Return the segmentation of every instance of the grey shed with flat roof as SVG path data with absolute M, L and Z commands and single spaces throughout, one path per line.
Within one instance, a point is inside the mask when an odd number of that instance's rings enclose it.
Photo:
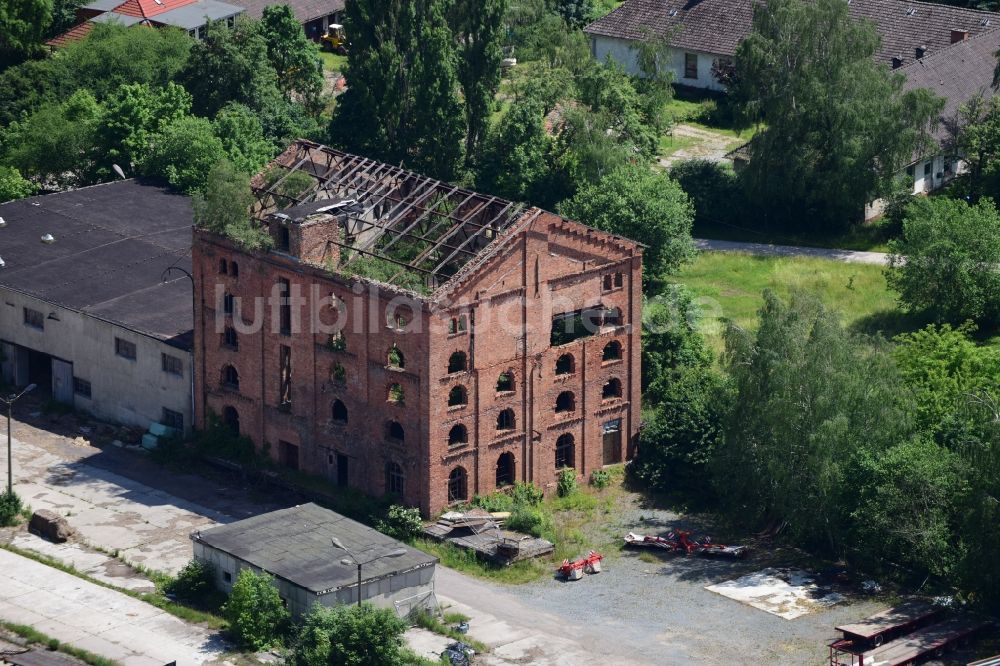
M 216 586 L 228 593 L 240 570 L 246 568 L 266 572 L 274 576 L 280 594 L 295 615 L 304 613 L 317 602 L 327 606 L 357 602 L 358 579 L 357 566 L 341 562 L 352 557 L 346 552 L 331 545 L 335 537 L 362 563 L 362 600 L 383 607 L 392 607 L 402 616 L 417 608 L 430 608 L 434 603 L 433 580 L 437 559 L 362 524 L 312 503 L 276 511 L 191 534 L 195 559 L 214 565 Z M 384 557 L 388 553 L 402 549 L 405 554 L 395 557 Z

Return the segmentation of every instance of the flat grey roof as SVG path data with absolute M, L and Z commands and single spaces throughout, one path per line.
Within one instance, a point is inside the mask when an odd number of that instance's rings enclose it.
M 341 564 L 341 559 L 351 559 L 345 552 L 331 546 L 331 538 L 336 536 L 362 563 L 362 578 L 366 581 L 433 565 L 437 559 L 362 524 L 313 503 L 309 503 L 260 515 L 191 534 L 192 539 L 224 552 L 316 594 L 325 593 L 357 584 L 357 566 Z M 397 548 L 405 548 L 406 554 L 398 557 L 378 559 L 368 564 L 363 564 Z
M 245 11 L 243 7 L 214 0 L 200 0 L 197 2 L 187 5 L 150 17 L 151 22 L 189 30 L 203 26 L 209 21 L 213 21 L 223 19 L 241 14 Z
M 182 273 L 173 271 L 167 284 L 160 282 L 164 270 L 173 264 L 189 272 L 193 217 L 190 199 L 161 187 L 126 180 L 54 194 L 38 196 L 0 204 L 0 213 L 7 225 L 0 229 L 0 254 L 6 266 L 0 269 L 0 285 L 66 308 L 89 314 L 190 351 L 193 325 L 192 285 Z M 43 234 L 51 234 L 55 240 L 51 245 L 40 241 Z

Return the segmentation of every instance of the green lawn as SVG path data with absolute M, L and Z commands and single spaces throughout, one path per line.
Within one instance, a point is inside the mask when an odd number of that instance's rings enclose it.
M 727 319 L 744 328 L 756 328 L 756 313 L 762 303 L 762 292 L 769 288 L 785 298 L 796 288 L 817 293 L 828 306 L 842 312 L 845 323 L 867 332 L 881 331 L 890 336 L 917 325 L 897 310 L 895 294 L 888 290 L 882 266 L 839 262 L 827 259 L 756 257 L 747 254 L 703 252 L 670 280 L 687 285 L 700 299 L 703 313 L 702 329 L 716 354 L 723 350 L 721 319 Z
M 320 56 L 323 62 L 324 70 L 335 72 L 342 72 L 347 62 L 347 56 L 341 55 L 326 51 L 321 51 Z

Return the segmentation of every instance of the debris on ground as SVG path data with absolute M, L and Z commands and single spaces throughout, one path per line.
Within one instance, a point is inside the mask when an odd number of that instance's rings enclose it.
M 841 602 L 847 599 L 844 595 L 818 583 L 816 575 L 799 569 L 781 569 L 769 567 L 733 580 L 705 587 L 705 589 L 746 604 L 758 609 L 789 620 Z
M 624 537 L 625 545 L 632 547 L 645 547 L 662 549 L 669 552 L 738 558 L 744 557 L 749 549 L 746 545 L 730 546 L 713 543 L 710 537 L 705 537 L 699 540 L 692 537 L 689 531 L 678 530 L 669 532 L 665 537 L 653 536 L 645 536 L 630 532 Z
M 554 545 L 547 540 L 502 529 L 504 522 L 510 515 L 506 512 L 491 513 L 479 508 L 473 508 L 463 512 L 449 512 L 442 515 L 436 523 L 426 526 L 423 531 L 424 535 L 431 539 L 450 543 L 460 548 L 473 551 L 484 558 L 499 564 L 508 565 L 521 560 L 547 555 L 554 551 Z

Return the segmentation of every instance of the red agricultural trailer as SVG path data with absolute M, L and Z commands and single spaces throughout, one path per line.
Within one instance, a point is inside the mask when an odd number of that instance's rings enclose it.
M 664 537 L 639 535 L 631 532 L 624 537 L 625 545 L 632 547 L 641 547 L 658 548 L 677 553 L 736 558 L 743 558 L 750 548 L 743 546 L 732 546 L 713 543 L 709 537 L 699 540 L 693 539 L 690 531 L 677 530 L 669 533 Z
M 951 646 L 990 625 L 989 621 L 964 613 L 945 616 L 945 610 L 922 601 L 911 600 L 858 622 L 835 627 L 843 636 L 829 645 L 830 666 L 900 666 L 914 663 L 931 656 L 939 655 Z

